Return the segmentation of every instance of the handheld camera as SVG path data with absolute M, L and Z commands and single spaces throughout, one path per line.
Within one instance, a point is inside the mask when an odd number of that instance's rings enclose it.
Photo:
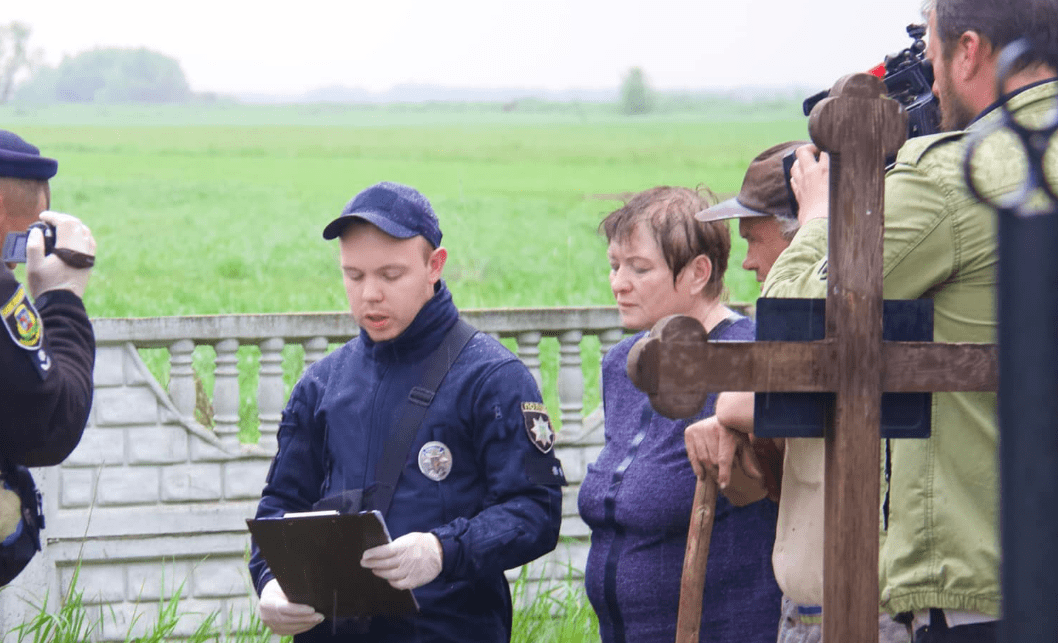
M 926 45 L 923 39 L 926 32 L 926 25 L 912 24 L 906 27 L 907 33 L 913 40 L 912 45 L 895 54 L 885 56 L 884 61 L 867 72 L 882 79 L 885 84 L 887 96 L 899 102 L 908 114 L 908 138 L 937 133 L 940 125 L 939 102 L 932 92 L 934 77 L 932 66 L 925 54 Z M 806 99 L 803 103 L 803 113 L 807 116 L 818 102 L 829 95 L 829 90 L 824 90 Z
M 41 229 L 44 237 L 44 255 L 55 254 L 65 263 L 74 268 L 86 268 L 94 266 L 94 256 L 88 255 L 72 250 L 64 248 L 56 249 L 56 228 L 43 222 L 35 222 L 29 226 L 25 232 L 10 232 L 5 238 L 0 259 L 3 263 L 26 263 L 26 247 L 30 230 L 37 228 Z
M 932 134 L 940 132 L 940 115 L 939 102 L 932 92 L 934 77 L 932 66 L 925 54 L 926 45 L 923 39 L 926 32 L 926 25 L 912 24 L 906 27 L 907 33 L 913 40 L 912 45 L 895 54 L 886 56 L 883 62 L 868 71 L 885 82 L 887 97 L 897 100 L 908 115 L 908 138 Z M 790 170 L 795 160 L 795 151 L 791 150 L 783 158 L 784 176 L 793 214 L 797 216 L 799 208 L 792 189 Z M 803 103 L 803 113 L 808 116 L 817 103 L 830 95 L 828 89 L 806 98 Z
M 34 222 L 25 232 L 12 232 L 7 235 L 3 247 L 1 260 L 5 263 L 26 263 L 26 248 L 29 232 L 35 228 L 41 229 L 44 236 L 44 252 L 46 256 L 54 251 L 56 231 L 55 227 L 49 225 L 42 222 Z
M 785 153 L 782 160 L 785 183 L 791 212 L 794 219 L 798 218 L 799 211 L 799 207 L 797 199 L 791 183 L 791 169 L 796 159 L 796 148 Z

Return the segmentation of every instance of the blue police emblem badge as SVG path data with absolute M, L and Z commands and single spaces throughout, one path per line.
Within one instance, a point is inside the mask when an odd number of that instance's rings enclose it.
M 542 453 L 548 453 L 552 450 L 555 440 L 555 434 L 552 428 L 546 408 L 544 404 L 535 402 L 523 402 L 521 406 L 527 433 L 530 440 Z
M 0 309 L 0 316 L 3 320 L 3 324 L 12 340 L 20 347 L 26 350 L 35 351 L 42 347 L 43 327 L 39 315 L 26 296 L 24 289 L 21 284 L 13 295 Z
M 452 465 L 452 455 L 450 450 L 444 443 L 437 441 L 431 441 L 423 445 L 419 452 L 418 459 L 419 469 L 425 476 L 434 481 L 442 481 L 449 475 Z

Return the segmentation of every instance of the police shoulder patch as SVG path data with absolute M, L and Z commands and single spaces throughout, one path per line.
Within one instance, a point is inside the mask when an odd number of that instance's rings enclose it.
M 23 286 L 20 285 L 12 296 L 0 309 L 0 317 L 2 317 L 5 329 L 16 345 L 28 351 L 35 351 L 41 348 L 43 340 L 43 325 L 39 314 L 26 296 Z
M 521 406 L 527 434 L 529 439 L 537 449 L 546 454 L 552 450 L 555 441 L 555 437 L 545 405 L 538 402 L 523 402 Z

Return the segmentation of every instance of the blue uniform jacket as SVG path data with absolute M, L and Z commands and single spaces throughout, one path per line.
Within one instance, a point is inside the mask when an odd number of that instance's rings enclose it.
M 24 289 L 5 265 L 0 263 L 0 321 L 5 327 L 0 333 L 0 458 L 11 464 L 35 467 L 59 464 L 72 452 L 79 442 L 87 422 L 93 397 L 93 373 L 95 354 L 94 332 L 81 299 L 70 291 L 56 290 L 42 294 L 31 305 Z
M 529 429 L 541 399 L 537 385 L 524 365 L 498 341 L 480 332 L 471 339 L 443 381 L 413 442 L 386 518 L 393 539 L 410 532 L 433 532 L 443 546 L 443 570 L 436 580 L 414 591 L 422 611 L 414 618 L 372 618 L 367 632 L 344 632 L 341 620 L 336 637 L 331 635 L 332 623 L 325 622 L 297 640 L 416 641 L 509 641 L 512 605 L 504 571 L 537 558 L 555 548 L 560 529 L 562 470 L 552 451 L 535 445 Z M 278 447 L 256 517 L 282 516 L 285 512 L 309 510 L 315 501 L 348 489 L 367 489 L 374 483 L 376 463 L 411 389 L 420 383 L 424 362 L 459 317 L 445 284 L 439 282 L 435 294 L 404 332 L 393 340 L 373 343 L 366 331 L 308 369 L 293 391 L 278 431 Z M 451 451 L 451 472 L 441 481 L 430 480 L 419 468 L 418 455 L 425 442 L 440 441 Z M 273 576 L 255 546 L 250 563 L 251 575 L 258 593 Z

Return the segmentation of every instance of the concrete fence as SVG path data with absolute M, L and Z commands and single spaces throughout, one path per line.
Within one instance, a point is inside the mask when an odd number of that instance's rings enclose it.
M 220 613 L 220 621 L 244 622 L 254 607 L 245 561 L 250 543 L 244 519 L 253 515 L 276 444 L 276 430 L 286 399 L 292 351 L 305 366 L 323 357 L 333 345 L 355 336 L 358 329 L 346 313 L 239 315 L 94 320 L 98 343 L 94 406 L 82 442 L 63 465 L 34 471 L 45 498 L 45 549 L 12 585 L 0 592 L 0 632 L 21 623 L 47 600 L 53 607 L 73 583 L 103 623 L 97 640 L 122 640 L 147 628 L 155 620 L 160 600 L 179 594 L 184 617 L 175 636 L 189 635 L 202 621 L 194 616 Z M 530 576 L 540 582 L 584 569 L 589 532 L 577 515 L 576 498 L 587 464 L 594 460 L 603 442 L 601 411 L 584 408 L 584 363 L 597 364 L 599 355 L 586 356 L 587 349 L 604 354 L 625 335 L 614 308 L 464 310 L 464 317 L 482 331 L 506 341 L 541 383 L 541 361 L 558 358 L 555 373 L 559 409 L 550 409 L 561 424 L 556 447 L 570 483 L 564 491 L 562 541 L 554 553 L 528 567 Z M 240 443 L 240 379 L 248 377 L 237 361 L 240 347 L 258 347 L 256 402 L 261 437 L 257 444 Z M 197 346 L 214 350 L 212 398 L 204 401 L 202 379 L 193 364 Z M 168 381 L 163 387 L 142 358 L 142 349 L 166 349 Z M 210 427 L 194 419 L 203 406 L 212 406 Z

